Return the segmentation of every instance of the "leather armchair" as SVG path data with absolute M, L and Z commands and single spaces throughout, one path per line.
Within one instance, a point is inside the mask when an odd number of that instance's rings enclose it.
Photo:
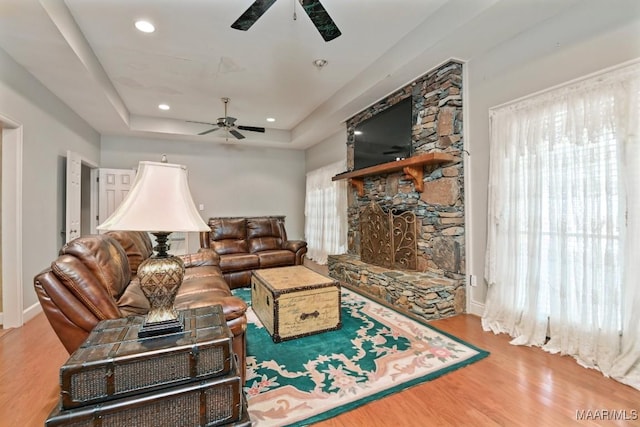
M 67 351 L 71 353 L 79 347 L 100 320 L 147 314 L 149 304 L 141 289 L 136 275 L 138 265 L 152 254 L 151 242 L 146 232 L 110 232 L 106 234 L 85 236 L 69 242 L 61 249 L 59 257 L 46 269 L 34 278 L 34 287 L 47 318 Z M 218 304 L 222 306 L 227 323 L 233 333 L 233 348 L 239 359 L 240 366 L 245 366 L 246 303 L 241 299 L 232 295 L 218 265 L 219 256 L 210 250 L 203 250 L 198 253 L 182 256 L 185 266 L 185 275 L 174 304 L 177 309 L 187 309 Z
M 202 249 L 213 249 L 220 257 L 220 267 L 227 283 L 233 288 L 250 286 L 251 275 L 254 270 L 265 268 L 299 265 L 303 264 L 304 258 L 307 251 L 307 242 L 300 240 L 288 240 L 284 224 L 284 216 L 272 216 L 268 217 L 233 217 L 209 218 L 209 224 L 211 231 L 200 233 L 200 243 Z

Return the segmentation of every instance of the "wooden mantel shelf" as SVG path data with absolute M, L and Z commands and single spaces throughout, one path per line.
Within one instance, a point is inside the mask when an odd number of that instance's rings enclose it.
M 386 163 L 354 171 L 342 173 L 332 177 L 332 181 L 349 179 L 351 183 L 358 191 L 360 197 L 364 196 L 364 177 L 385 174 L 401 170 L 413 180 L 417 192 L 422 192 L 424 187 L 423 180 L 424 166 L 451 162 L 455 160 L 454 156 L 450 154 L 437 152 L 418 155 L 405 159 Z

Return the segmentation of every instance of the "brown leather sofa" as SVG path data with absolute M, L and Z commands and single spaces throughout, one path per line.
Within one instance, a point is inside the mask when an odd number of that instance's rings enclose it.
M 35 289 L 47 318 L 68 352 L 72 353 L 79 347 L 100 320 L 145 314 L 149 308 L 148 300 L 142 292 L 136 275 L 138 265 L 152 254 L 152 246 L 148 233 L 119 231 L 81 237 L 66 244 L 60 251 L 59 257 L 49 267 L 34 278 Z M 218 304 L 222 306 L 226 320 L 234 336 L 232 345 L 241 366 L 245 366 L 246 303 L 240 298 L 233 296 L 218 267 L 219 257 L 212 250 L 202 250 L 198 253 L 181 256 L 185 265 L 185 275 L 174 304 L 178 310 Z
M 210 218 L 208 224 L 212 231 L 200 232 L 200 242 L 201 248 L 212 249 L 220 256 L 220 267 L 225 279 L 232 289 L 250 286 L 252 272 L 257 269 L 297 265 L 302 265 L 307 249 L 307 242 L 300 240 L 288 241 L 284 223 L 284 216 L 269 216 L 265 217 L 228 217 Z

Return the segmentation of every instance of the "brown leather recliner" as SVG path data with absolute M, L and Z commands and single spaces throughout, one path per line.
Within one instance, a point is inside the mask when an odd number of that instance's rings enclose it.
M 81 237 L 70 242 L 61 249 L 59 257 L 45 270 L 34 278 L 34 286 L 42 307 L 51 325 L 68 352 L 72 353 L 79 347 L 100 320 L 147 314 L 149 304 L 141 289 L 136 275 L 138 265 L 152 254 L 152 245 L 147 233 L 119 231 Z M 213 251 L 202 250 L 198 253 L 181 256 L 185 265 L 185 275 L 174 304 L 177 310 L 195 308 L 218 304 L 222 306 L 225 317 L 234 336 L 232 345 L 241 366 L 245 366 L 246 303 L 241 299 L 232 295 L 218 265 L 219 258 Z
M 257 269 L 298 265 L 302 265 L 307 251 L 307 242 L 300 240 L 288 240 L 284 224 L 284 216 L 270 216 L 268 217 L 228 217 L 210 218 L 208 223 L 212 231 L 200 232 L 200 242 L 201 248 L 212 249 L 220 256 L 220 267 L 225 279 L 232 289 L 250 286 L 252 272 Z

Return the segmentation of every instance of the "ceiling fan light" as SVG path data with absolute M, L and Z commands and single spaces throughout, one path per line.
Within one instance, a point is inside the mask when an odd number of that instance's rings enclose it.
M 140 31 L 146 33 L 151 33 L 155 31 L 155 27 L 151 22 L 144 20 L 139 20 L 135 22 L 135 27 Z

